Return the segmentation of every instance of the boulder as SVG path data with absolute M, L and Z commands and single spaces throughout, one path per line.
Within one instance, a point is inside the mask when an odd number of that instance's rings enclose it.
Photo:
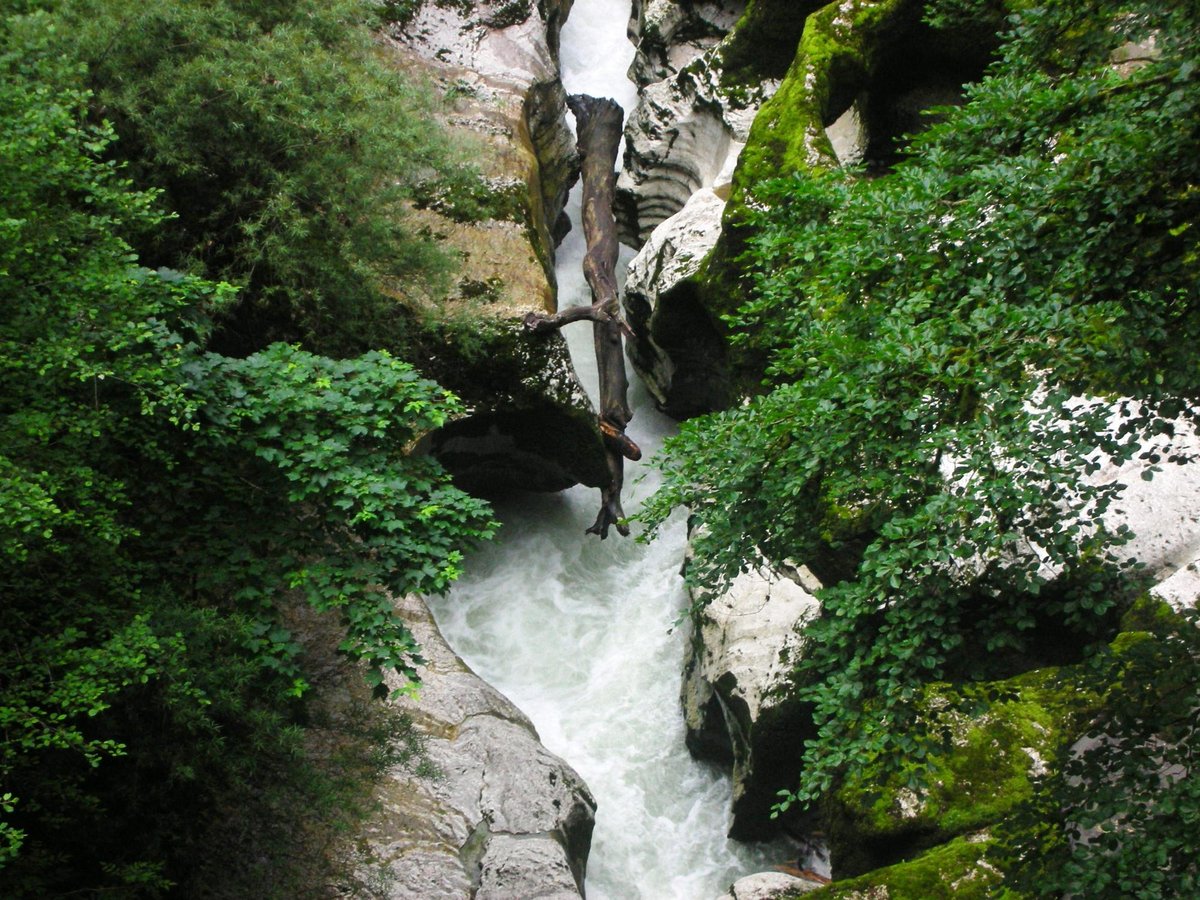
M 785 900 L 820 889 L 823 886 L 821 882 L 795 876 L 780 872 L 762 872 L 741 878 L 732 885 L 729 892 L 721 896 L 718 900 Z
M 422 680 L 418 699 L 405 696 L 390 701 L 408 714 L 424 737 L 422 766 L 395 768 L 375 791 L 377 809 L 357 837 L 360 862 L 355 878 L 363 885 L 376 884 L 374 896 L 407 900 L 467 900 L 471 898 L 581 898 L 596 805 L 580 776 L 541 745 L 533 725 L 511 702 L 472 673 L 445 643 L 422 598 L 412 596 L 399 603 L 399 611 L 419 639 L 426 662 L 419 670 Z
M 876 870 L 859 877 L 838 881 L 812 893 L 810 900 L 923 900 L 938 897 L 952 897 L 958 900 L 981 900 L 998 896 L 1004 888 L 1004 875 L 985 856 L 992 839 L 986 831 L 955 839 L 906 861 Z
M 890 771 L 877 760 L 840 784 L 825 809 L 833 870 L 837 878 L 852 876 L 894 863 L 954 837 L 978 832 L 1006 817 L 1033 793 L 1033 779 L 1051 768 L 1077 732 L 1101 706 L 1101 696 L 1078 667 L 1039 669 L 1004 681 L 962 685 L 931 684 L 919 700 L 922 725 L 932 733 L 948 735 L 948 741 L 930 747 L 922 765 L 928 785 L 916 791 L 908 786 L 908 771 Z
M 460 396 L 467 413 L 424 439 L 421 448 L 433 452 L 465 489 L 486 493 L 515 488 L 556 491 L 580 483 L 602 487 L 609 479 L 595 414 L 577 378 L 561 335 L 532 336 L 520 327 L 526 313 L 555 310 L 554 245 L 563 232 L 562 211 L 576 168 L 574 140 L 565 117 L 565 96 L 558 74 L 558 31 L 571 6 L 570 0 L 483 0 L 474 4 L 425 2 L 387 30 L 384 38 L 398 64 L 445 97 L 442 119 L 453 140 L 480 170 L 479 184 L 465 184 L 432 172 L 410 220 L 457 254 L 461 262 L 453 290 L 399 298 L 417 332 L 408 354 L 426 374 Z
M 1147 444 L 1137 458 L 1121 464 L 1109 463 L 1088 478 L 1094 484 L 1122 483 L 1125 488 L 1104 519 L 1110 528 L 1126 524 L 1133 532 L 1135 537 L 1115 550 L 1120 557 L 1140 562 L 1154 581 L 1153 592 L 1178 610 L 1186 606 L 1195 606 L 1200 595 L 1200 464 L 1200 435 L 1186 416 L 1175 422 L 1172 438 L 1161 437 Z M 1168 461 L 1173 454 L 1188 460 L 1182 463 Z
M 797 751 L 811 727 L 811 710 L 783 694 L 793 654 L 799 649 L 799 630 L 819 609 L 811 592 L 819 586 L 804 569 L 787 575 L 760 569 L 741 574 L 727 592 L 711 600 L 693 619 L 691 650 L 685 665 L 682 695 L 688 747 L 696 757 L 731 765 L 733 780 L 731 836 L 743 840 L 769 837 L 777 827 L 768 815 L 779 791 L 795 784 Z
M 631 360 L 663 411 L 679 419 L 727 405 L 733 398 L 726 378 L 724 330 L 700 299 L 700 264 L 716 243 L 733 172 L 759 105 L 772 93 L 778 81 L 746 68 L 738 80 L 727 79 L 723 66 L 731 28 L 758 20 L 753 14 L 756 5 L 739 2 L 681 3 L 650 1 L 636 7 L 637 56 L 630 75 L 640 84 L 639 101 L 626 126 L 626 159 L 617 183 L 617 213 L 623 241 L 644 248 L 631 273 L 633 284 L 626 292 L 626 312 L 636 332 L 629 349 Z
M 703 188 L 692 194 L 681 211 L 659 224 L 629 266 L 624 296 L 625 314 L 637 338 L 629 343 L 628 357 L 661 410 L 679 419 L 722 405 L 727 386 L 714 379 L 713 371 L 721 371 L 725 349 L 714 324 L 697 298 L 694 279 L 705 257 L 716 243 L 720 233 L 720 219 L 725 203 L 712 189 Z

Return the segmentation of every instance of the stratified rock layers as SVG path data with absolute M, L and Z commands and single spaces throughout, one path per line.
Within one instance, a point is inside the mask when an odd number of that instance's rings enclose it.
M 390 40 L 399 64 L 425 79 L 447 98 L 444 121 L 452 136 L 479 169 L 483 180 L 473 188 L 439 181 L 436 173 L 411 219 L 461 258 L 458 282 L 450 297 L 408 298 L 420 333 L 415 355 L 425 372 L 464 399 L 468 413 L 427 438 L 424 444 L 467 490 L 486 493 L 509 489 L 560 490 L 577 483 L 603 487 L 609 477 L 594 412 L 579 383 L 562 338 L 536 339 L 524 332 L 520 323 L 528 312 L 553 312 L 555 305 L 553 255 L 567 193 L 575 174 L 574 140 L 565 120 L 565 97 L 557 70 L 558 31 L 570 8 L 570 0 L 540 2 L 424 3 Z

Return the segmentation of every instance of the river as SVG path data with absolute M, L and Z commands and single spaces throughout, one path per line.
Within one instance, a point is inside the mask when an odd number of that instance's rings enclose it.
M 687 627 L 673 628 L 686 602 L 679 569 L 686 543 L 686 524 L 678 514 L 649 545 L 612 535 L 605 542 L 583 534 L 598 510 L 599 491 L 580 487 L 555 495 L 524 495 L 496 505 L 503 526 L 497 540 L 468 558 L 465 575 L 447 596 L 429 601 L 448 642 L 479 675 L 501 690 L 533 720 L 545 745 L 579 771 L 599 803 L 586 886 L 589 900 L 714 900 L 738 877 L 781 861 L 782 853 L 728 841 L 731 784 L 727 776 L 692 759 L 686 750 L 679 693 Z M 634 51 L 626 36 L 630 0 L 576 0 L 561 37 L 562 76 L 568 92 L 612 97 L 628 110 L 636 99 L 636 88 L 625 76 Z M 582 229 L 575 226 L 558 250 L 559 307 L 592 302 L 579 265 L 584 251 Z M 675 426 L 658 412 L 635 377 L 629 395 L 636 413 L 628 431 L 649 460 Z M 579 376 L 595 399 L 597 379 L 590 322 L 564 328 Z M 632 513 L 656 486 L 655 474 L 644 464 L 627 464 L 625 509 Z M 567 209 L 578 224 L 578 187 Z M 623 269 L 633 252 L 625 248 L 619 268 Z

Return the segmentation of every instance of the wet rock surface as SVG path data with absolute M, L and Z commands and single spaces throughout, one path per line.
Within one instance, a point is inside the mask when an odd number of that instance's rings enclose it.
M 637 247 L 648 238 L 655 227 L 680 210 L 698 189 L 724 190 L 759 106 L 774 88 L 774 81 L 731 84 L 723 82 L 719 42 L 729 33 L 746 8 L 743 2 L 671 3 L 652 0 L 642 5 L 636 24 L 638 52 L 630 75 L 640 86 L 638 107 L 630 113 L 626 131 L 626 158 L 618 182 L 617 209 L 623 240 Z
M 811 727 L 811 709 L 782 693 L 793 658 L 801 649 L 800 628 L 818 612 L 819 604 L 811 592 L 819 586 L 805 569 L 787 575 L 765 570 L 742 573 L 725 593 L 711 600 L 695 620 L 690 655 L 685 665 L 682 694 L 688 745 L 694 755 L 730 765 L 734 782 L 730 836 L 741 839 L 762 839 L 777 830 L 769 815 L 779 790 L 789 787 L 795 778 L 796 750 Z
M 728 893 L 717 900 L 781 900 L 817 890 L 823 885 L 819 882 L 779 872 L 765 872 L 747 876 L 735 882 Z
M 578 774 L 542 746 L 531 723 L 511 702 L 472 673 L 445 643 L 421 597 L 409 597 L 398 608 L 420 641 L 427 664 L 420 669 L 423 682 L 418 699 L 390 700 L 409 714 L 424 737 L 424 764 L 415 771 L 398 767 L 376 790 L 377 811 L 358 836 L 365 862 L 358 873 L 360 883 L 371 890 L 370 896 L 400 900 L 465 900 L 469 898 L 580 898 L 594 820 L 595 803 Z

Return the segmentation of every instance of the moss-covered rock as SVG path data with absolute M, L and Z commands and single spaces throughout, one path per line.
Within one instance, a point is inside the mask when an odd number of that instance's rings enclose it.
M 1013 845 L 1023 846 L 1025 831 L 1035 829 L 1032 845 L 1040 845 L 1048 834 L 1053 844 L 1065 846 L 1066 823 L 1053 820 L 1057 813 L 1051 792 L 1065 761 L 1101 744 L 1083 736 L 1117 704 L 1127 701 L 1126 671 L 1146 663 L 1183 624 L 1170 606 L 1146 594 L 1123 616 L 1122 629 L 1107 646 L 1077 665 L 1035 670 L 1003 681 L 961 685 L 933 684 L 924 689 L 921 735 L 914 735 L 913 761 L 896 772 L 881 764 L 870 765 L 838 786 L 822 808 L 836 883 L 822 895 L 842 897 L 940 897 L 968 872 L 981 868 L 1002 877 L 997 867 L 1014 865 Z M 1005 841 L 1003 851 L 983 861 L 988 833 Z M 958 882 L 957 890 L 977 891 L 972 880 Z M 933 872 L 942 880 L 923 887 L 922 879 Z M 1138 702 L 1151 702 L 1139 686 Z M 952 896 L 993 896 L 985 892 Z
M 996 17 L 948 22 L 938 29 L 923 22 L 923 0 L 845 0 L 825 5 L 806 17 L 791 63 L 777 91 L 760 107 L 733 175 L 729 201 L 724 212 L 721 238 L 696 278 L 695 294 L 714 322 L 741 306 L 747 287 L 741 258 L 749 237 L 748 214 L 755 186 L 766 179 L 831 169 L 841 164 L 830 133 L 842 115 L 853 115 L 862 146 L 853 159 L 882 167 L 895 161 L 899 137 L 920 128 L 922 108 L 956 102 L 962 84 L 979 77 L 996 44 Z M 755 390 L 766 361 L 748 352 L 731 353 L 717 380 L 734 385 L 734 394 Z M 738 63 L 738 31 L 728 41 L 730 66 Z M 752 16 L 758 4 L 748 9 L 744 28 L 766 27 Z
M 792 62 L 808 16 L 825 5 L 826 0 L 750 0 L 730 36 L 725 42 L 721 50 L 722 81 L 727 84 L 758 82 L 765 78 L 782 78 Z
M 1003 880 L 1002 873 L 985 858 L 989 842 L 986 832 L 955 839 L 907 861 L 873 871 L 857 878 L 836 882 L 819 890 L 795 895 L 811 900 L 935 900 L 943 898 L 959 900 L 996 897 Z M 1005 895 L 1011 900 L 1021 900 L 1021 896 L 1010 891 Z
M 930 738 L 916 741 L 914 764 L 889 773 L 882 764 L 872 765 L 838 787 L 827 806 L 831 852 L 836 874 L 857 874 L 903 858 L 914 851 L 995 823 L 1032 795 L 1032 777 L 1045 772 L 1079 731 L 1083 720 L 1099 707 L 1100 696 L 1086 689 L 1074 668 L 1036 670 L 1004 681 L 962 686 L 934 684 L 925 688 L 922 722 Z M 908 782 L 919 769 L 926 785 L 914 788 Z

